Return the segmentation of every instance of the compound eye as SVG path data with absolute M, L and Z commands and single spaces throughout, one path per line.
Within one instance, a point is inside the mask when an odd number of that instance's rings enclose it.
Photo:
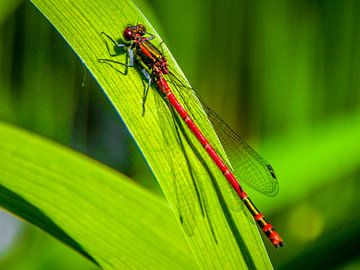
M 132 27 L 127 27 L 123 32 L 123 36 L 126 41 L 130 41 L 133 40 L 133 32 L 131 28 Z

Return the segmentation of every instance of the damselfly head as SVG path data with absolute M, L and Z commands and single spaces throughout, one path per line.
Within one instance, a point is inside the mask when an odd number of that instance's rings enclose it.
M 123 32 L 123 36 L 126 41 L 129 41 L 134 40 L 138 37 L 140 37 L 146 34 L 146 29 L 144 25 L 140 24 L 133 26 L 131 26 L 131 25 L 125 28 L 125 29 Z

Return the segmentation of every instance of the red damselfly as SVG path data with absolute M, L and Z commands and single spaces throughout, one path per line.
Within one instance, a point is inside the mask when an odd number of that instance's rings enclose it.
M 183 107 L 169 85 L 168 80 L 177 80 L 176 84 L 180 87 L 179 91 L 186 87 L 169 69 L 166 58 L 157 47 L 150 42 L 156 37 L 147 33 L 145 26 L 141 24 L 129 25 L 123 32 L 123 37 L 128 44 L 120 44 L 103 32 L 101 34 L 110 39 L 114 45 L 118 48 L 127 50 L 129 62 L 126 64 L 116 61 L 108 59 L 99 59 L 100 62 L 111 62 L 121 64 L 131 68 L 136 62 L 147 81 L 147 85 L 144 97 L 143 107 L 144 106 L 147 93 L 152 83 L 154 83 L 199 141 L 219 169 L 236 192 L 267 237 L 276 248 L 283 247 L 283 240 L 275 230 L 271 224 L 267 222 L 263 215 L 256 207 L 240 185 L 239 180 L 246 183 L 263 194 L 271 196 L 276 194 L 278 190 L 278 183 L 273 169 L 270 165 L 233 131 L 223 122 L 219 116 L 204 105 L 205 112 L 206 111 L 210 121 L 213 125 L 226 153 L 231 161 L 232 166 L 228 165 L 211 144 L 209 138 L 206 137 L 192 118 L 190 113 Z M 107 49 L 109 49 L 106 42 Z

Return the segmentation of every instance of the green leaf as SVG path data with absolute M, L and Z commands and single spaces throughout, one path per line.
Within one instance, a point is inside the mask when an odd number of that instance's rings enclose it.
M 43 13 L 69 44 L 97 81 L 122 118 L 162 188 L 166 197 L 179 220 L 195 258 L 202 268 L 249 269 L 268 269 L 272 268 L 255 223 L 249 214 L 238 207 L 239 199 L 234 199 L 233 192 L 223 176 L 191 133 L 185 128 L 180 132 L 181 144 L 170 112 L 160 98 L 155 88 L 151 89 L 146 104 L 146 112 L 144 117 L 142 105 L 144 82 L 140 72 L 131 68 L 126 76 L 121 74 L 122 66 L 102 64 L 98 62 L 98 58 L 109 58 L 104 42 L 99 33 L 103 31 L 117 40 L 121 38 L 122 30 L 127 24 L 139 21 L 146 25 L 148 31 L 156 36 L 158 44 L 162 39 L 157 36 L 156 32 L 132 2 L 113 0 L 97 1 L 93 0 L 61 1 L 32 0 L 33 4 Z M 178 74 L 182 74 L 164 45 L 163 48 L 170 64 Z M 210 125 L 203 127 L 206 134 L 214 133 Z M 113 60 L 125 62 L 125 54 Z M 199 109 L 196 118 L 205 116 Z M 227 207 L 232 205 L 234 209 Z
M 187 246 L 169 209 L 161 199 L 150 194 L 133 183 L 124 176 L 103 165 L 80 154 L 19 129 L 0 123 L 0 204 L 13 213 L 46 231 L 76 250 L 105 269 L 193 269 L 196 265 L 187 250 Z
M 22 1 L 20 0 L 4 0 L 0 2 L 0 24 L 1 26 L 3 22 L 16 8 L 16 7 L 20 5 Z

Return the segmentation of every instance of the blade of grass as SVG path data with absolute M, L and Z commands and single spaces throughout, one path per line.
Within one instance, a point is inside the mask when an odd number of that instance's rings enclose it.
M 70 150 L 24 131 L 0 122 L 0 205 L 13 213 L 53 235 L 105 269 L 195 269 L 196 265 L 187 250 L 187 246 L 170 211 L 163 201 L 133 184 L 125 177 L 98 163 Z
M 2 24 L 11 13 L 21 4 L 22 0 L 4 0 L 0 2 L 0 25 L 2 25 Z
M 132 135 L 161 186 L 174 211 L 187 234 L 187 239 L 198 262 L 204 268 L 246 269 L 251 268 L 268 269 L 272 268 L 255 224 L 249 216 L 243 211 L 234 212 L 227 208 L 227 197 L 222 194 L 223 190 L 230 192 L 229 187 L 222 175 L 215 167 L 199 144 L 188 131 L 184 131 L 188 143 L 182 149 L 178 142 L 170 113 L 160 116 L 166 118 L 167 125 L 160 126 L 158 109 L 155 99 L 156 91 L 151 91 L 146 104 L 147 110 L 146 115 L 142 116 L 142 101 L 144 84 L 138 71 L 134 69 L 130 70 L 127 76 L 122 76 L 118 70 L 105 64 L 99 64 L 97 58 L 109 58 L 103 40 L 98 35 L 103 31 L 117 39 L 121 36 L 122 28 L 130 23 L 141 22 L 145 24 L 150 32 L 156 35 L 155 31 L 131 1 L 106 0 L 102 1 L 88 0 L 68 1 L 56 1 L 33 0 L 32 2 L 48 19 L 60 33 L 90 71 L 118 112 Z M 181 73 L 168 51 L 164 48 L 169 61 L 180 75 Z M 165 146 L 163 134 L 169 134 L 166 139 L 171 150 Z M 169 150 L 176 164 L 169 162 Z M 118 61 L 125 62 L 125 57 L 118 57 Z M 177 184 L 172 181 L 175 174 L 177 178 Z M 188 172 L 190 163 L 193 173 Z M 196 184 L 192 181 L 195 175 Z M 189 157 L 183 156 L 185 151 Z M 158 38 L 159 44 L 162 38 Z

